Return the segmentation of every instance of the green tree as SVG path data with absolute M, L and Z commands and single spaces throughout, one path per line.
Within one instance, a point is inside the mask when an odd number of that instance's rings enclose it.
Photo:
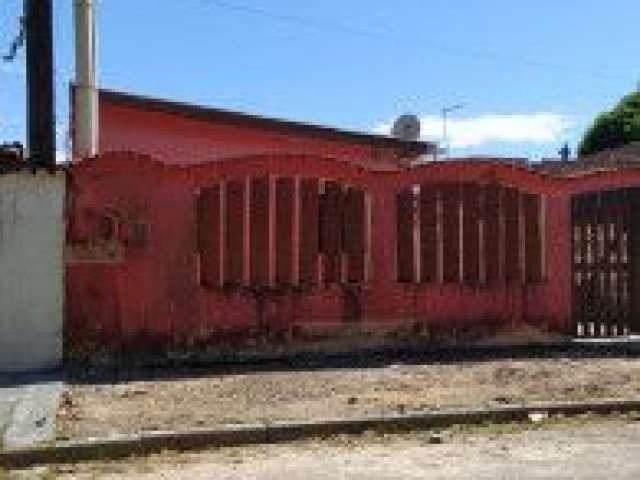
M 640 141 L 640 92 L 635 92 L 622 98 L 613 110 L 599 114 L 585 133 L 578 147 L 579 156 L 584 156 L 602 151 L 621 147 L 630 143 Z

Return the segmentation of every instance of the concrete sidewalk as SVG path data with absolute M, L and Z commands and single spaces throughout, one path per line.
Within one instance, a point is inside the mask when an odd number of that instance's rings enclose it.
M 54 440 L 56 416 L 63 389 L 63 382 L 60 375 L 23 375 L 25 376 L 0 379 L 0 449 L 28 448 L 42 445 Z

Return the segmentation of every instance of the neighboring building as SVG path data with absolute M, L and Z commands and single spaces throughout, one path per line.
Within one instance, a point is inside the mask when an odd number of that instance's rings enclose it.
M 531 164 L 535 170 L 543 173 L 561 176 L 581 175 L 595 171 L 616 170 L 640 167 L 640 142 L 635 142 L 617 149 L 604 151 L 584 157 L 562 160 L 558 158 L 550 158 Z
M 100 152 L 129 151 L 149 155 L 162 163 L 185 166 L 253 155 L 314 155 L 349 162 L 375 171 L 394 170 L 409 160 L 435 151 L 435 145 L 427 142 L 404 142 L 390 137 L 264 117 L 103 90 L 100 94 Z

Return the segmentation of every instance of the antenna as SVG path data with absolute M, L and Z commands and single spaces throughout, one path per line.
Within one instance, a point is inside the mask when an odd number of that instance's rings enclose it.
M 449 159 L 449 153 L 450 149 L 448 137 L 447 132 L 447 115 L 450 113 L 463 108 L 467 105 L 463 103 L 446 106 L 441 109 L 443 130 L 443 136 L 442 140 L 444 145 L 445 157 Z
M 411 114 L 404 114 L 397 118 L 392 127 L 392 136 L 405 141 L 415 141 L 419 139 L 420 135 L 420 122 L 418 116 Z

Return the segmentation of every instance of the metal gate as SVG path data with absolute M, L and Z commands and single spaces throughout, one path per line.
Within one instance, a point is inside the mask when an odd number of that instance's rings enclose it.
M 619 189 L 580 194 L 572 197 L 572 240 L 573 314 L 577 336 L 595 336 L 600 337 L 624 335 L 633 330 L 637 330 L 635 321 L 637 309 L 635 305 L 638 296 L 635 292 L 636 251 L 639 238 L 632 213 L 639 207 L 640 189 Z

